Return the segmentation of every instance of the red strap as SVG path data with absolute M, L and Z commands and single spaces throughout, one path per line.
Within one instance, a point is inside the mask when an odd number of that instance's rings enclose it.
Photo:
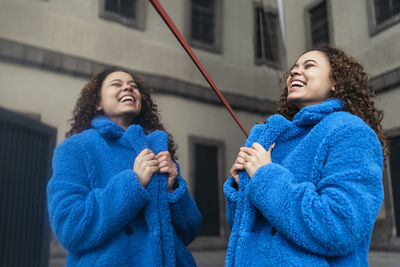
M 222 102 L 228 110 L 231 115 L 234 119 L 245 135 L 248 136 L 248 132 L 247 131 L 231 107 L 217 87 L 206 71 L 194 53 L 191 48 L 182 35 L 176 27 L 166 12 L 161 5 L 158 0 L 149 0 L 172 32 L 177 39 L 200 71 L 209 84 Z

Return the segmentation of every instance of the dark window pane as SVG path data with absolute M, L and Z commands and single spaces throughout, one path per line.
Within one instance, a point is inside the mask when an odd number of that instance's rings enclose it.
M 106 0 L 105 5 L 106 12 L 107 11 L 118 13 L 119 11 L 119 6 L 118 2 L 120 1 L 117 0 Z
M 106 11 L 118 14 L 125 18 L 134 19 L 136 18 L 136 1 L 134 0 L 106 0 L 105 5 L 105 9 Z
M 219 216 L 219 199 L 218 176 L 218 147 L 213 145 L 195 144 L 195 197 L 198 208 L 202 215 L 202 226 L 198 235 L 209 236 L 219 236 L 220 223 Z
M 393 197 L 393 201 L 395 217 L 395 223 L 397 231 L 397 237 L 400 237 L 400 163 L 399 165 L 400 159 L 400 137 L 395 137 L 390 140 L 390 170 L 392 186 Z
M 191 39 L 205 43 L 211 45 L 215 44 L 215 26 L 216 28 L 215 21 L 215 1 L 211 0 L 202 1 L 198 1 L 192 0 L 191 20 L 192 18 L 191 25 Z
M 136 15 L 136 1 L 132 0 L 120 0 L 120 14 L 125 17 L 133 19 L 135 19 Z
M 204 7 L 209 9 L 213 9 L 214 7 L 215 1 L 213 0 L 193 0 L 192 3 L 192 5 L 200 7 Z
M 398 14 L 400 14 L 400 0 L 374 0 L 375 15 L 376 23 L 378 25 L 388 20 L 394 16 Z
M 311 32 L 311 37 L 312 45 L 315 45 L 319 43 L 329 43 L 329 32 L 328 28 L 327 11 L 326 2 L 324 1 L 309 11 L 310 18 Z
M 266 17 L 264 16 L 264 12 L 261 7 L 257 7 L 255 14 L 255 20 L 256 34 L 255 38 L 256 42 L 255 49 L 256 58 L 261 59 L 265 59 L 269 61 L 274 61 L 278 60 L 278 22 L 278 18 L 276 14 L 270 12 L 266 12 Z
M 395 15 L 400 14 L 400 0 L 393 0 L 393 14 Z
M 390 12 L 391 14 L 390 7 L 390 1 L 388 0 L 375 0 L 374 3 L 375 9 L 376 23 L 379 24 L 386 20 L 386 19 L 390 18 Z

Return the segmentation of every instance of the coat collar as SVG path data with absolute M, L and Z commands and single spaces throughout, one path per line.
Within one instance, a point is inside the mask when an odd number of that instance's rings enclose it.
M 125 130 L 119 125 L 115 123 L 111 120 L 108 118 L 104 116 L 101 116 L 94 118 L 91 123 L 93 128 L 96 129 L 101 136 L 107 139 L 117 139 L 121 137 L 124 134 Z
M 148 148 L 152 149 L 154 153 L 158 153 L 162 151 L 167 151 L 169 138 L 166 132 L 161 130 L 154 131 L 146 136 L 143 129 L 139 124 L 133 124 L 128 127 L 126 131 L 119 125 L 114 122 L 108 118 L 104 116 L 100 116 L 93 119 L 92 126 L 103 138 L 108 139 L 119 139 L 125 136 L 124 139 L 128 141 L 131 146 L 140 152 L 142 149 Z
M 147 143 L 146 136 L 143 129 L 140 125 L 136 124 L 131 124 L 125 131 L 124 128 L 114 122 L 106 116 L 100 116 L 93 119 L 92 123 L 92 127 L 105 139 L 114 140 L 123 138 L 122 139 L 123 142 L 128 141 L 129 144 L 139 152 L 144 149 L 149 147 L 149 144 Z
M 304 130 L 306 126 L 313 126 L 332 113 L 343 109 L 343 102 L 340 100 L 331 98 L 319 104 L 305 107 L 298 112 L 294 117 L 293 121 L 290 121 L 281 115 L 277 114 L 269 117 L 266 124 L 258 124 L 253 127 L 247 140 L 245 146 L 249 147 L 256 141 L 268 148 L 279 136 L 286 138 L 297 135 L 299 132 Z
M 338 99 L 330 98 L 319 104 L 308 106 L 302 109 L 294 116 L 293 121 L 295 125 L 300 127 L 305 126 L 309 126 L 314 125 L 321 121 L 324 118 L 332 113 L 343 109 L 343 105 L 344 105 L 343 101 Z

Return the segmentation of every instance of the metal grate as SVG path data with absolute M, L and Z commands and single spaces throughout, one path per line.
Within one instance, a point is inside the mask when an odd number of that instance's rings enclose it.
M 0 108 L 0 266 L 48 266 L 49 229 L 46 200 L 46 188 L 48 179 L 50 175 L 50 159 L 55 143 L 56 130 L 40 123 L 4 109 Z

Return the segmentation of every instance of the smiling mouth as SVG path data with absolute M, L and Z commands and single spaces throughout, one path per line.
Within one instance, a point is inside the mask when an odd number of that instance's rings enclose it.
M 297 80 L 295 80 L 291 82 L 290 87 L 293 88 L 300 88 L 305 86 L 306 84 L 304 82 Z
M 136 103 L 136 99 L 132 96 L 123 96 L 120 100 L 121 103 L 129 102 Z

